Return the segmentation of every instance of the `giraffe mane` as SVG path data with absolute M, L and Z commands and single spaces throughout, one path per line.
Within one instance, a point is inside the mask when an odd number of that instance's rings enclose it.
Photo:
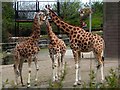
M 47 7 L 47 9 L 60 19 L 62 21 L 65 23 L 70 24 L 68 25 L 74 26 L 80 28 L 81 28 L 81 27 L 71 24 L 65 21 L 60 17 L 51 9 L 49 8 L 51 7 Z

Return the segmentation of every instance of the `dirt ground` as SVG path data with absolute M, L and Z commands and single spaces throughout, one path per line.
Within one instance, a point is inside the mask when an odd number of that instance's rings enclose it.
M 49 83 L 52 77 L 52 74 L 51 61 L 49 57 L 48 50 L 46 49 L 44 49 L 40 51 L 39 56 L 39 63 L 38 61 L 39 68 L 38 85 L 39 86 L 34 86 L 35 80 L 34 81 L 35 77 L 35 66 L 33 62 L 32 63 L 32 67 L 31 65 L 32 70 L 31 75 L 31 87 L 41 88 L 45 88 L 49 86 Z M 65 78 L 63 82 L 63 87 L 73 87 L 73 84 L 75 80 L 75 65 L 72 53 L 70 49 L 67 49 L 67 51 L 65 56 L 65 60 L 67 63 L 66 73 L 67 71 Z M 84 53 L 84 57 L 81 61 L 81 73 L 82 81 L 88 82 L 90 79 L 89 75 L 90 73 L 90 60 L 92 60 L 92 69 L 94 70 L 95 61 L 94 57 L 92 53 Z M 9 87 L 14 87 L 14 79 L 13 64 L 9 65 L 4 65 L 0 66 L 1 69 L 2 67 L 2 83 L 6 88 Z M 105 68 L 104 73 L 105 71 L 105 76 L 107 76 L 110 69 L 113 68 L 113 69 L 118 67 L 118 60 L 116 59 L 105 59 L 105 66 L 104 66 Z M 27 81 L 28 67 L 27 63 L 24 63 L 23 68 L 23 76 L 24 84 L 27 85 Z M 101 77 L 99 73 L 98 75 L 98 79 L 99 81 Z M 21 87 L 21 86 L 22 85 L 18 86 Z

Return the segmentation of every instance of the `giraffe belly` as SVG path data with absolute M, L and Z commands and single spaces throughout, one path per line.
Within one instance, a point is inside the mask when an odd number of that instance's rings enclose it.
M 86 46 L 80 47 L 79 45 L 79 48 L 81 52 L 89 52 L 93 50 L 93 48 L 88 46 Z
M 91 49 L 80 49 L 81 52 L 91 52 L 93 50 Z

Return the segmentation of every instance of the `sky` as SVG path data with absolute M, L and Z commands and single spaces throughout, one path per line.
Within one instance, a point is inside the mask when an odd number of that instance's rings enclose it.
M 69 1 L 67 0 L 37 0 L 42 2 L 39 3 L 41 10 L 43 7 L 44 6 L 48 4 L 51 5 L 55 3 L 56 3 L 56 1 L 64 2 L 65 1 Z M 89 4 L 90 0 L 70 0 L 71 2 L 74 1 L 78 1 L 83 3 L 86 4 L 86 3 Z M 17 1 L 37 1 L 35 0 L 15 0 Z M 103 0 L 91 0 L 92 2 L 101 1 Z M 52 1 L 52 2 L 51 3 L 51 1 Z M 32 3 L 33 2 L 31 2 L 31 3 Z
M 90 0 L 76 0 L 77 1 L 81 1 L 83 3 L 89 3 Z M 37 0 L 40 1 L 58 1 L 56 0 Z M 92 2 L 101 1 L 103 0 L 91 0 Z M 37 1 L 35 0 L 22 0 L 25 1 Z M 62 1 L 66 1 L 64 0 L 58 0 L 61 2 Z M 21 0 L 16 0 L 19 1 L 23 1 Z M 75 0 L 70 0 L 70 1 L 74 1 Z

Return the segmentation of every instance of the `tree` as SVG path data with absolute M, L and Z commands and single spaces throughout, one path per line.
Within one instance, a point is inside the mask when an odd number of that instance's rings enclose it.
M 2 5 L 2 42 L 8 42 L 8 40 L 9 32 L 13 32 L 14 30 L 14 14 L 13 3 L 11 2 L 3 2 Z
M 80 24 L 80 19 L 79 10 L 81 6 L 81 2 L 80 4 L 79 0 L 73 0 L 71 3 L 70 0 L 65 0 L 64 2 L 60 2 L 60 17 L 65 21 L 73 25 L 75 25 L 79 26 Z M 57 6 L 55 3 L 54 8 L 54 10 L 57 10 Z
M 101 28 L 103 23 L 103 2 L 94 2 L 92 6 L 92 7 L 94 11 L 93 10 L 92 21 L 92 27 L 95 28 Z

